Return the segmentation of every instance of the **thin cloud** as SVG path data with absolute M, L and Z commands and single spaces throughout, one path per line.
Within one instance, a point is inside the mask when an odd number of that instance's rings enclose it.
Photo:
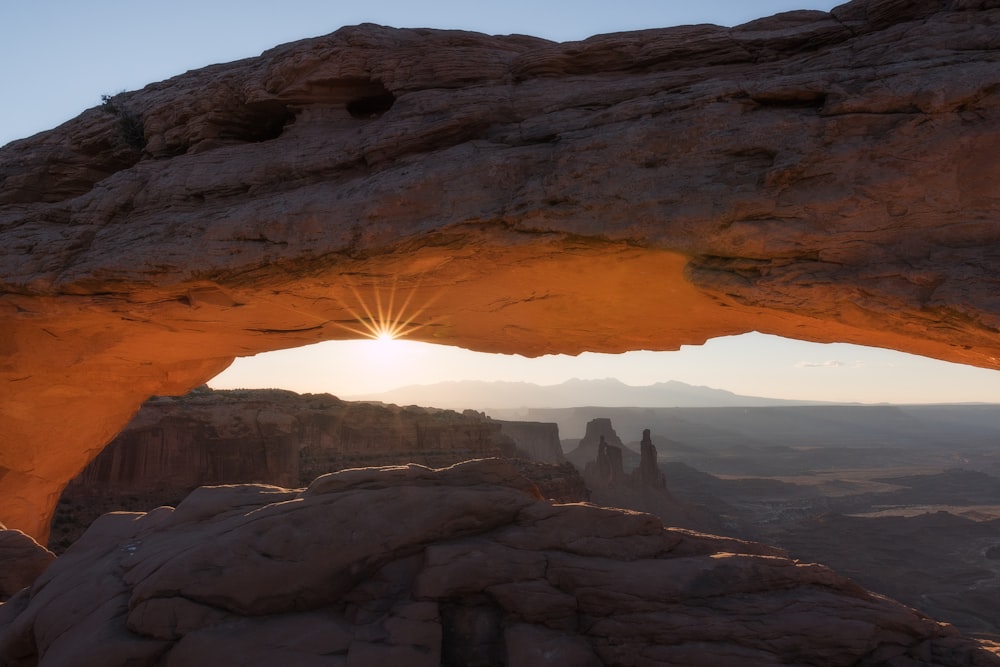
M 795 364 L 795 368 L 837 368 L 844 367 L 859 368 L 864 366 L 863 362 L 858 361 L 851 363 L 838 360 L 826 360 L 828 361 L 819 362 L 801 361 Z

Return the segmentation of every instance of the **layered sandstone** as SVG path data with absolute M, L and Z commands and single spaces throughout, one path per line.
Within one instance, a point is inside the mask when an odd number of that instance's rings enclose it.
M 649 429 L 644 429 L 640 445 L 641 453 L 636 453 L 622 442 L 608 417 L 592 418 L 586 425 L 585 434 L 576 448 L 567 454 L 567 458 L 581 473 L 589 491 L 589 500 L 599 505 L 629 509 L 653 514 L 669 525 L 709 532 L 725 532 L 725 528 L 719 516 L 703 507 L 678 500 L 667 487 L 664 476 L 658 465 L 656 449 L 652 442 Z
M 759 544 L 666 528 L 650 515 L 579 504 L 555 504 L 540 500 L 532 485 L 501 460 L 477 460 L 439 471 L 416 465 L 340 472 L 319 477 L 304 492 L 259 485 L 201 488 L 175 508 L 162 507 L 145 514 L 108 514 L 26 591 L 0 607 L 0 662 L 6 664 L 175 666 L 197 664 L 284 665 L 517 665 L 683 665 L 687 667 L 727 665 L 1000 665 L 1000 660 L 976 643 L 906 607 L 866 591 L 823 566 L 792 561 L 779 550 Z
M 530 460 L 557 465 L 567 462 L 562 450 L 558 424 L 552 423 L 500 420 L 499 422 L 503 434 L 511 438 L 516 445 L 517 449 L 524 453 Z
M 330 395 L 299 394 L 277 390 L 212 390 L 202 387 L 182 397 L 155 397 L 146 402 L 118 436 L 64 489 L 54 518 L 49 543 L 53 549 L 63 550 L 99 515 L 114 510 L 144 510 L 164 504 L 174 505 L 199 486 L 239 483 L 261 483 L 291 487 L 305 486 L 319 474 L 350 468 L 413 463 L 441 467 L 476 458 L 503 457 L 520 459 L 517 464 L 546 497 L 568 502 L 587 500 L 588 492 L 581 476 L 563 460 L 560 466 L 550 447 L 559 445 L 558 426 L 551 424 L 495 421 L 471 410 L 461 414 L 449 410 L 359 402 L 347 402 Z
M 61 487 L 107 443 L 149 395 L 184 392 L 214 376 L 236 356 L 358 334 L 382 310 L 413 325 L 412 337 L 480 350 L 535 354 L 662 349 L 753 330 L 812 340 L 878 345 L 991 368 L 1000 368 L 1000 248 L 997 219 L 1000 139 L 1000 73 L 997 36 L 1000 8 L 994 0 L 856 0 L 830 12 L 791 12 L 733 28 L 702 25 L 608 35 L 561 45 L 530 37 L 361 26 L 275 48 L 259 57 L 197 70 L 115 98 L 48 132 L 0 149 L 0 384 L 2 521 L 41 536 Z
M 639 465 L 632 473 L 630 482 L 634 485 L 661 489 L 666 487 L 664 474 L 659 466 L 658 453 L 656 448 L 651 439 L 650 429 L 644 429 L 640 446 L 641 452 Z
M 304 486 L 320 474 L 346 468 L 414 463 L 441 467 L 472 458 L 514 456 L 517 443 L 502 432 L 502 424 L 475 413 L 464 415 L 453 411 L 419 407 L 343 401 L 329 394 L 301 394 L 278 390 L 212 390 L 203 387 L 182 397 L 155 397 L 146 402 L 131 421 L 85 470 L 69 486 L 92 491 L 144 491 L 157 484 L 187 491 L 202 485 L 255 482 L 293 487 Z
M 610 418 L 604 417 L 599 417 L 589 420 L 586 425 L 584 437 L 580 439 L 577 446 L 566 454 L 567 459 L 582 471 L 597 461 L 600 456 L 603 442 L 605 448 L 612 447 L 618 451 L 615 455 L 617 463 L 614 474 L 620 481 L 624 478 L 626 471 L 631 472 L 641 463 L 641 454 L 637 453 L 625 445 L 615 430 Z M 613 474 L 609 472 L 605 476 Z

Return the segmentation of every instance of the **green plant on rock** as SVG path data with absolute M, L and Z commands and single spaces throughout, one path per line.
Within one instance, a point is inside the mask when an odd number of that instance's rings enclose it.
M 121 93 L 115 95 L 101 94 L 102 110 L 116 117 L 120 135 L 125 144 L 133 148 L 141 150 L 145 145 L 144 127 L 141 116 L 119 100 Z

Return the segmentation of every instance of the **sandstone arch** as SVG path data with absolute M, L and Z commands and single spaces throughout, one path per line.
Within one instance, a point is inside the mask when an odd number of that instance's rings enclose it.
M 804 339 L 877 345 L 990 368 L 1000 368 L 1000 71 L 997 39 L 1000 7 L 995 0 L 857 0 L 830 12 L 792 12 L 732 29 L 698 26 L 598 36 L 579 43 L 557 44 L 529 37 L 361 26 L 271 49 L 260 57 L 194 71 L 114 99 L 55 129 L 0 149 L 0 264 L 2 275 L 0 521 L 43 538 L 60 487 L 107 442 L 149 394 L 183 392 L 210 378 L 237 356 L 335 338 L 352 338 L 361 307 L 394 290 L 421 328 L 414 337 L 482 350 L 527 353 L 672 349 L 719 335 L 755 330 Z

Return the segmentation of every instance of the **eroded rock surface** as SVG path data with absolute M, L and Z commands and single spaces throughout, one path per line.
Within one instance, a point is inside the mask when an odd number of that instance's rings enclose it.
M 580 439 L 579 444 L 566 454 L 567 459 L 583 472 L 590 464 L 596 468 L 596 462 L 600 455 L 603 441 L 605 447 L 613 447 L 619 451 L 616 455 L 617 463 L 617 469 L 613 472 L 620 482 L 626 471 L 631 472 L 640 464 L 641 455 L 625 445 L 615 430 L 610 418 L 604 417 L 598 417 L 587 421 L 584 437 Z M 611 475 L 611 471 L 605 471 L 604 477 Z M 603 483 L 608 483 L 606 478 Z
M 90 491 L 146 491 L 153 485 L 190 491 L 197 486 L 259 481 L 289 487 L 305 485 L 320 474 L 346 468 L 412 463 L 441 467 L 469 459 L 515 455 L 516 442 L 502 432 L 502 424 L 477 413 L 464 414 L 432 408 L 343 401 L 329 394 L 302 394 L 279 390 L 215 390 L 200 388 L 182 397 L 155 397 L 147 401 L 125 428 L 75 480 L 72 485 Z
M 631 481 L 634 485 L 661 489 L 666 487 L 664 475 L 659 466 L 657 449 L 651 440 L 650 429 L 644 429 L 640 446 L 640 465 L 632 472 Z
M 872 594 L 822 566 L 791 561 L 781 551 L 764 545 L 665 527 L 651 515 L 580 504 L 557 505 L 540 499 L 532 485 L 502 460 L 478 460 L 439 470 L 411 466 L 352 470 L 324 475 L 300 492 L 260 485 L 200 488 L 176 508 L 162 507 L 145 514 L 107 514 L 28 591 L 0 607 L 0 661 L 14 665 L 190 665 L 194 664 L 289 665 L 595 665 L 931 665 L 998 665 L 1000 661 L 972 640 L 897 603 Z
M 812 340 L 878 345 L 991 368 L 1000 368 L 1000 248 L 997 223 L 1000 138 L 999 8 L 994 0 L 857 0 L 829 12 L 791 12 L 733 28 L 702 25 L 606 35 L 563 45 L 529 37 L 361 26 L 275 48 L 256 58 L 208 67 L 119 96 L 48 132 L 0 149 L 0 374 L 2 518 L 9 526 L 42 536 L 60 488 L 108 442 L 149 395 L 185 392 L 222 370 L 233 357 L 328 339 L 357 337 L 388 303 L 417 338 L 482 350 L 527 354 L 663 349 L 753 330 Z
M 554 423 L 547 423 L 532 421 L 514 421 L 500 420 L 501 432 L 510 437 L 515 442 L 518 449 L 531 460 L 558 465 L 567 461 L 562 450 L 558 425 Z
M 567 454 L 569 461 L 582 473 L 583 479 L 590 491 L 589 500 L 602 506 L 622 508 L 649 513 L 659 517 L 665 524 L 707 532 L 725 532 L 724 526 L 715 513 L 697 505 L 679 501 L 670 491 L 658 466 L 655 447 L 652 443 L 649 429 L 645 429 L 640 444 L 641 453 L 637 453 L 624 444 L 615 430 L 610 418 L 600 417 L 587 421 L 585 434 L 576 448 Z
M 155 397 L 149 400 L 106 448 L 62 492 L 52 525 L 49 546 L 58 553 L 64 549 L 99 515 L 116 510 L 143 510 L 160 505 L 175 505 L 198 486 L 243 483 L 261 483 L 290 487 L 305 486 L 320 474 L 349 468 L 416 463 L 440 468 L 473 458 L 501 457 L 516 458 L 520 470 L 536 484 L 545 497 L 571 503 L 589 498 L 582 476 L 570 465 L 531 464 L 529 451 L 536 451 L 545 459 L 553 458 L 551 446 L 559 447 L 558 428 L 555 424 L 500 422 L 470 410 L 464 414 L 431 408 L 344 401 L 327 394 L 301 394 L 278 390 L 213 390 L 202 387 L 182 397 Z
M 55 555 L 46 549 L 29 536 L 18 530 L 8 530 L 0 523 L 0 602 L 5 601 L 19 591 L 33 583 L 55 559 Z

